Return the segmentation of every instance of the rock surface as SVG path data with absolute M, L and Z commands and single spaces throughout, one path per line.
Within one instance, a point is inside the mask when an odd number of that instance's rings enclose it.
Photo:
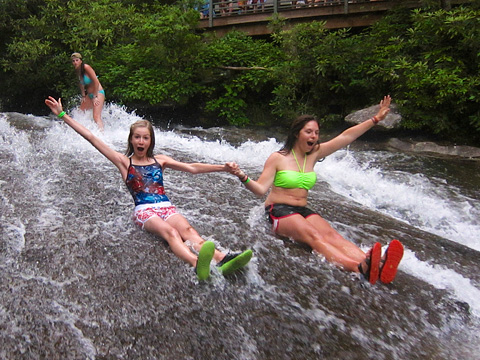
M 345 121 L 352 124 L 358 124 L 376 115 L 379 109 L 379 105 L 376 105 L 360 110 L 354 112 L 346 116 Z M 391 109 L 389 113 L 384 120 L 379 123 L 376 127 L 382 127 L 386 129 L 395 129 L 399 128 L 402 118 L 401 114 L 398 113 L 396 104 L 391 104 Z
M 433 153 L 441 155 L 449 156 L 453 156 L 471 159 L 475 159 L 480 160 L 480 148 L 469 146 L 463 146 L 449 145 L 445 146 L 439 145 L 433 142 L 428 142 L 424 141 L 420 142 L 401 140 L 397 138 L 391 138 L 387 144 L 391 147 L 397 150 L 408 152 L 416 152 Z
M 480 160 L 480 148 L 470 146 L 456 145 L 440 145 L 430 141 L 401 140 L 397 138 L 391 138 L 387 143 L 388 146 L 397 150 L 408 152 L 425 153 L 429 153 L 444 156 L 452 156 L 470 159 Z M 375 129 L 390 130 L 398 129 L 402 120 L 402 116 L 398 113 L 396 104 L 392 104 L 390 112 L 383 121 L 379 122 Z M 375 105 L 364 109 L 356 111 L 346 116 L 345 121 L 351 124 L 358 124 L 376 115 L 379 109 L 379 105 Z

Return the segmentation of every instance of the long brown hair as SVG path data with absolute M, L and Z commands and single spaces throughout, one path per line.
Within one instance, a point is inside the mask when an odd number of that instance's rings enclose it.
M 130 156 L 134 153 L 134 149 L 131 140 L 133 136 L 134 130 L 140 127 L 146 127 L 149 131 L 151 139 L 151 142 L 146 154 L 148 158 L 152 158 L 154 157 L 153 152 L 153 150 L 155 146 L 155 137 L 154 130 L 152 125 L 149 121 L 145 120 L 139 120 L 132 124 L 130 128 L 130 132 L 128 138 L 128 142 L 127 149 L 125 153 L 125 155 L 129 157 Z
M 318 120 L 314 115 L 302 115 L 298 117 L 294 120 L 288 133 L 287 138 L 282 148 L 278 152 L 284 155 L 288 154 L 293 148 L 300 132 L 307 123 L 311 121 L 316 121 L 320 128 L 320 124 Z

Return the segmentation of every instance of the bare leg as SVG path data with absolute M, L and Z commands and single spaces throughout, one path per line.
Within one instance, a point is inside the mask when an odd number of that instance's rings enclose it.
M 333 246 L 340 250 L 346 255 L 358 262 L 365 260 L 365 254 L 358 246 L 342 237 L 325 219 L 318 215 L 315 215 L 308 217 L 307 222 L 313 225 L 316 229 L 320 231 L 326 241 L 330 243 Z
M 80 110 L 85 111 L 93 108 L 93 103 L 91 99 L 87 96 L 85 98 L 81 98 L 83 99 L 80 106 Z
M 158 216 L 154 216 L 144 223 L 144 228 L 145 230 L 158 236 L 166 240 L 175 255 L 184 261 L 195 267 L 197 262 L 197 256 L 191 252 L 189 248 L 185 245 L 183 240 L 179 233 L 175 228 L 165 221 Z M 179 217 L 182 215 L 178 214 L 171 217 Z
M 205 241 L 198 233 L 190 224 L 187 219 L 180 214 L 177 214 L 167 219 L 167 223 L 177 230 L 183 241 L 189 241 L 192 243 L 195 250 L 198 252 Z M 217 262 L 221 261 L 225 255 L 225 254 L 219 251 L 220 250 L 215 250 L 213 259 Z
M 346 240 L 336 231 L 322 218 L 318 215 L 314 215 L 306 219 L 299 215 L 293 215 L 280 220 L 278 228 L 278 233 L 308 245 L 315 251 L 325 256 L 328 261 L 337 265 L 348 271 L 358 272 L 358 265 L 365 260 L 366 254 L 354 244 Z
M 103 123 L 101 119 L 101 113 L 105 99 L 104 95 L 103 94 L 99 94 L 98 96 L 99 104 L 95 106 L 92 99 L 88 96 L 86 97 L 80 106 L 80 110 L 84 111 L 88 110 L 93 109 L 93 117 L 95 122 L 99 128 L 99 129 L 103 131 L 104 127 Z
M 97 99 L 99 103 L 95 106 L 92 101 L 93 108 L 93 118 L 100 130 L 104 131 L 104 125 L 101 118 L 101 112 L 103 108 L 105 97 L 103 94 L 99 93 Z

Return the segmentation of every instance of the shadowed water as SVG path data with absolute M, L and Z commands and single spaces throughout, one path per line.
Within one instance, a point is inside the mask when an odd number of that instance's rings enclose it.
M 303 246 L 274 236 L 264 218 L 262 201 L 243 188 L 237 178 L 225 173 L 194 175 L 167 170 L 165 186 L 171 200 L 201 234 L 225 251 L 252 248 L 255 256 L 244 271 L 225 279 L 213 269 L 211 280 L 199 284 L 192 269 L 173 255 L 165 242 L 136 228 L 131 220 L 133 202 L 115 167 L 77 134 L 57 120 L 13 113 L 0 114 L 0 344 L 0 359 L 422 359 L 480 359 L 480 299 L 479 253 L 480 249 L 480 167 L 477 162 L 409 155 L 368 146 L 360 141 L 317 164 L 318 183 L 310 193 L 310 205 L 321 213 L 340 233 L 366 250 L 377 240 L 385 246 L 393 237 L 403 241 L 406 251 L 394 284 L 369 286 L 354 274 L 343 272 Z M 186 162 L 238 162 L 252 178 L 257 178 L 268 155 L 282 145 L 270 137 L 243 129 L 164 128 L 156 126 L 156 151 Z M 72 113 L 118 151 L 125 151 L 129 125 L 140 117 L 114 105 L 104 109 L 105 133 L 99 135 L 88 115 Z

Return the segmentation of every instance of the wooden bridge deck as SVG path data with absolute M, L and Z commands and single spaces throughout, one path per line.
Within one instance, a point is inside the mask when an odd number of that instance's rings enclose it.
M 252 4 L 242 8 L 242 0 L 222 0 L 215 2 L 210 0 L 209 8 L 204 11 L 206 17 L 200 21 L 198 28 L 215 31 L 218 36 L 222 36 L 232 29 L 243 31 L 253 36 L 269 34 L 271 31 L 267 26 L 273 14 L 278 13 L 278 15 L 287 20 L 287 28 L 301 22 L 320 21 L 325 21 L 327 28 L 333 29 L 338 28 L 361 27 L 369 26 L 376 22 L 388 11 L 397 7 L 418 8 L 422 6 L 422 0 L 323 0 L 306 4 L 301 4 L 304 0 L 265 0 L 262 8 L 259 0 L 257 0 L 256 9 L 252 8 L 256 5 Z M 439 0 L 446 7 L 470 2 L 473 0 Z

